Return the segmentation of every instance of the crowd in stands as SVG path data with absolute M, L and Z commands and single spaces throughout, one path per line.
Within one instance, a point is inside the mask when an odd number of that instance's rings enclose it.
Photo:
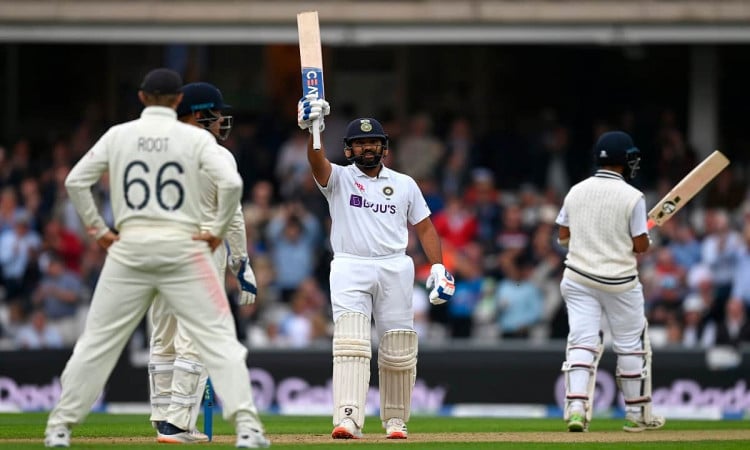
M 556 216 L 568 187 L 592 173 L 590 146 L 597 134 L 611 127 L 632 131 L 643 153 L 644 172 L 635 182 L 651 206 L 701 158 L 688 146 L 671 113 L 665 113 L 646 135 L 628 129 L 626 122 L 598 123 L 576 144 L 571 130 L 546 111 L 535 125 L 506 136 L 493 133 L 477 136 L 469 119 L 461 117 L 446 121 L 444 136 L 436 131 L 428 114 L 416 114 L 405 124 L 384 116 L 384 124 L 390 136 L 391 154 L 385 163 L 414 177 L 423 189 L 443 244 L 445 266 L 456 276 L 456 295 L 444 306 L 430 307 L 424 285 L 430 267 L 414 237 L 408 249 L 416 264 L 414 311 L 419 338 L 433 343 L 457 338 L 491 342 L 509 339 L 547 340 L 567 337 L 567 319 L 559 288 L 566 250 L 557 244 Z M 84 231 L 62 184 L 72 165 L 82 156 L 106 126 L 89 115 L 68 137 L 41 144 L 22 137 L 0 148 L 0 349 L 71 348 L 80 332 L 105 254 Z M 328 270 L 331 253 L 327 238 L 330 225 L 327 204 L 312 180 L 306 157 L 307 136 L 293 126 L 260 126 L 257 120 L 237 121 L 226 146 L 234 153 L 246 185 L 243 200 L 251 261 L 260 287 L 255 305 L 234 308 L 240 338 L 251 347 L 301 347 L 330 344 L 332 330 L 328 292 Z M 710 187 L 672 220 L 652 231 L 653 249 L 638 258 L 653 346 L 668 345 L 697 348 L 750 343 L 750 213 L 744 164 L 740 161 L 724 171 Z M 328 121 L 324 137 L 330 159 L 345 165 L 340 137 L 348 119 L 334 115 Z M 106 177 L 94 191 L 106 220 L 113 223 Z M 239 294 L 231 274 L 226 280 L 230 300 Z

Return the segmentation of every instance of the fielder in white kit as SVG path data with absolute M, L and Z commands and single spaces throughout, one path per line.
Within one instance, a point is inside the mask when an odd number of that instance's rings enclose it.
M 150 346 L 149 379 L 151 402 L 151 420 L 157 428 L 157 441 L 164 443 L 191 443 L 208 441 L 209 437 L 197 430 L 196 425 L 208 375 L 197 348 L 165 301 L 158 295 L 148 313 L 152 331 Z M 224 116 L 221 112 L 231 106 L 225 104 L 220 89 L 209 83 L 198 82 L 185 85 L 182 90 L 183 98 L 177 108 L 177 115 L 180 121 L 209 131 L 219 140 L 223 141 L 229 136 L 233 123 L 232 116 Z M 224 281 L 229 249 L 230 269 L 237 278 L 240 289 L 239 305 L 253 304 L 257 292 L 254 274 L 248 260 L 245 223 L 241 205 L 238 201 L 225 238 L 226 245 L 219 245 L 213 253 L 214 263 L 220 280 Z M 209 231 L 216 217 L 218 204 L 218 186 L 208 177 L 204 175 L 201 189 L 202 231 Z M 230 151 L 217 143 L 218 151 L 232 168 L 237 171 L 236 161 Z
M 661 428 L 665 422 L 665 418 L 651 414 L 652 352 L 648 336 L 648 325 L 645 317 L 643 292 L 638 276 L 636 254 L 645 252 L 650 245 L 645 200 L 641 192 L 626 182 L 635 176 L 640 164 L 640 153 L 627 133 L 612 131 L 601 135 L 594 146 L 598 169 L 594 175 L 572 187 L 565 199 L 556 221 L 559 226 L 559 243 L 568 249 L 561 289 L 567 308 L 569 327 L 565 361 L 562 367 L 566 382 L 566 401 L 564 415 L 568 430 L 574 432 L 587 431 L 593 415 L 596 372 L 603 350 L 600 329 L 602 314 L 607 319 L 612 333 L 612 347 L 617 356 L 616 380 L 625 400 L 626 414 L 625 431 L 636 432 Z
M 175 110 L 181 99 L 182 82 L 178 73 L 167 69 L 157 69 L 146 74 L 138 95 L 145 107 L 140 118 L 110 128 L 72 169 L 65 183 L 69 195 L 88 230 L 108 252 L 100 277 L 94 292 L 84 331 L 78 341 L 61 377 L 62 391 L 60 400 L 48 417 L 44 443 L 48 447 L 69 447 L 71 427 L 82 422 L 102 389 L 131 334 L 157 295 L 167 303 L 194 343 L 214 382 L 217 393 L 224 401 L 224 417 L 235 424 L 237 448 L 259 448 L 269 446 L 253 402 L 245 359 L 247 350 L 238 342 L 226 294 L 212 261 L 212 251 L 220 244 L 241 196 L 242 180 L 219 152 L 213 136 L 205 130 L 179 122 Z M 108 170 L 117 236 L 108 228 L 96 207 L 91 188 Z M 201 232 L 202 216 L 200 198 L 203 176 L 207 176 L 216 184 L 218 201 L 216 219 L 208 232 Z
M 388 439 L 405 439 L 410 412 L 411 396 L 416 376 L 418 341 L 413 324 L 412 296 L 415 270 L 413 260 L 406 253 L 409 223 L 413 225 L 426 256 L 432 265 L 427 287 L 432 288 L 429 297 L 432 304 L 440 304 L 450 299 L 455 290 L 453 278 L 442 264 L 441 244 L 424 198 L 415 181 L 410 177 L 385 167 L 381 161 L 388 155 L 388 139 L 380 123 L 373 118 L 360 118 L 349 123 L 344 140 L 344 155 L 352 164 L 348 166 L 333 164 L 326 158 L 325 149 L 315 150 L 310 136 L 307 153 L 313 176 L 320 190 L 327 199 L 332 220 L 330 240 L 334 254 L 330 275 L 331 296 L 334 325 L 333 348 L 333 439 L 360 439 L 365 419 L 365 404 L 370 378 L 371 342 L 371 322 L 373 318 L 379 339 L 378 360 L 380 386 L 380 417 Z M 321 119 L 331 111 L 327 101 L 310 96 L 298 102 L 298 123 L 300 128 L 309 130 L 315 119 Z

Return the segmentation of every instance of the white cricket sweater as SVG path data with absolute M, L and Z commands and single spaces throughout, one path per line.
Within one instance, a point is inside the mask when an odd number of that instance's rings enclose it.
M 637 263 L 630 230 L 630 219 L 635 206 L 644 194 L 630 185 L 617 173 L 606 171 L 598 171 L 595 175 L 573 186 L 563 202 L 567 212 L 571 234 L 564 276 L 583 284 L 599 289 L 612 292 L 624 292 L 636 286 L 638 282 Z

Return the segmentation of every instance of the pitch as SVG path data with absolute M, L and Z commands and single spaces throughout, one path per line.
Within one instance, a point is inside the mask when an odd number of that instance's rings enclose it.
M 315 448 L 328 449 L 344 445 L 364 445 L 367 450 L 393 449 L 392 445 L 404 445 L 410 450 L 459 450 L 520 449 L 525 450 L 569 448 L 579 450 L 636 448 L 641 449 L 682 449 L 689 446 L 691 450 L 720 448 L 725 449 L 746 449 L 750 443 L 750 432 L 746 421 L 688 421 L 668 420 L 665 429 L 639 433 L 626 433 L 620 430 L 623 420 L 595 418 L 590 433 L 567 433 L 562 419 L 507 419 L 416 416 L 409 422 L 409 439 L 398 443 L 387 441 L 376 417 L 368 417 L 364 430 L 364 439 L 353 441 L 337 441 L 330 438 L 330 417 L 302 417 L 267 415 L 262 418 L 273 449 L 284 450 Z M 126 449 L 130 450 L 165 449 L 164 444 L 155 443 L 155 434 L 144 415 L 96 414 L 90 414 L 85 424 L 74 428 L 71 448 L 115 450 Z M 43 449 L 42 438 L 46 413 L 25 413 L 21 414 L 0 414 L 0 449 Z M 234 449 L 234 436 L 231 426 L 215 415 L 214 442 L 201 446 L 214 449 Z

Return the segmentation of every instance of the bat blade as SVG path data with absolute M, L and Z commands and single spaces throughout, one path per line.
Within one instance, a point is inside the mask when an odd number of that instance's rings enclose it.
M 692 170 L 659 201 L 648 213 L 648 228 L 655 226 L 660 226 L 667 221 L 686 204 L 725 168 L 729 165 L 729 160 L 720 151 L 716 150 Z
M 321 44 L 318 13 L 317 11 L 308 11 L 297 14 L 297 18 L 299 42 L 300 58 L 302 77 L 302 96 L 305 97 L 312 94 L 317 98 L 324 98 L 324 87 Z M 315 120 L 313 124 L 313 148 L 317 150 L 320 149 L 320 127 L 322 118 Z

